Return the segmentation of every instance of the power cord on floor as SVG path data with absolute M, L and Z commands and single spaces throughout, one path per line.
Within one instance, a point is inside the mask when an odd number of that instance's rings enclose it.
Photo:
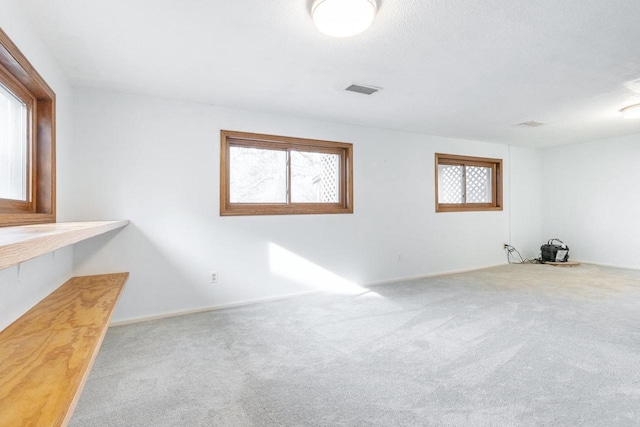
M 504 244 L 504 248 L 507 254 L 507 260 L 509 264 L 536 264 L 541 263 L 541 259 L 537 258 L 532 259 L 524 258 L 522 256 L 516 248 L 512 245 Z

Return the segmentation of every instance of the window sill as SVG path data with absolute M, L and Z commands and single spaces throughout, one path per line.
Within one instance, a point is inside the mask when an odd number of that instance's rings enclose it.
M 236 204 L 221 210 L 220 216 L 236 216 L 259 215 L 294 215 L 317 214 L 353 214 L 353 208 L 349 207 L 344 207 L 339 204 L 323 204 L 310 203 L 306 204 L 284 205 L 275 204 L 269 205 Z
M 117 221 L 103 221 L 56 223 L 0 228 L 0 270 L 4 269 L 28 260 L 107 232 L 124 227 L 129 224 L 129 220 L 119 220 Z
M 55 222 L 55 215 L 48 213 L 0 213 L 0 227 L 26 225 L 53 223 Z M 0 228 L 0 232 L 2 229 Z
M 494 207 L 496 206 L 487 206 L 457 205 L 439 205 L 435 208 L 437 213 L 444 212 L 468 212 L 491 211 L 501 211 L 503 210 L 502 206 Z

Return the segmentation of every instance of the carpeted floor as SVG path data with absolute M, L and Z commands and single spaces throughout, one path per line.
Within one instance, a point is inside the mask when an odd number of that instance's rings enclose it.
M 321 294 L 110 328 L 72 420 L 71 426 L 561 426 L 597 426 L 640 425 L 640 272 L 584 265 L 573 269 L 530 265 L 512 265 L 484 270 L 374 287 L 368 292 L 354 296 Z

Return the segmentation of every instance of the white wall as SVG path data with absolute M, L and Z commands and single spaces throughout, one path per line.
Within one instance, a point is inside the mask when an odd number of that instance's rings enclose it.
M 0 331 L 9 325 L 38 302 L 57 288 L 72 276 L 73 262 L 73 247 L 67 247 L 0 271 Z
M 639 224 L 640 212 L 640 134 L 624 137 L 548 149 L 543 151 L 543 178 L 544 182 L 543 203 L 543 231 L 546 238 L 559 237 L 569 245 L 571 258 L 577 260 L 640 269 L 640 228 Z
M 511 201 L 510 223 L 511 227 L 510 244 L 516 247 L 523 257 L 531 259 L 538 257 L 543 240 L 542 229 L 542 187 L 541 174 L 542 164 L 541 151 L 535 149 L 515 147 L 511 146 L 510 151 L 510 167 L 507 172 L 511 177 L 511 187 L 510 191 Z
M 0 26 L 8 35 L 52 88 L 56 94 L 57 108 L 57 154 L 58 220 L 70 219 L 74 214 L 66 209 L 71 194 L 68 190 L 72 180 L 70 164 L 70 139 L 72 130 L 71 119 L 71 89 L 64 74 L 55 61 L 46 46 L 25 18 L 19 8 L 14 7 L 14 2 L 7 0 L 0 0 Z M 52 254 L 48 254 L 18 266 L 0 271 L 0 331 L 41 299 L 61 285 L 72 274 L 73 248 L 68 248 Z
M 120 233 L 76 245 L 75 260 L 78 273 L 85 274 L 128 269 L 132 275 L 115 314 L 115 321 L 335 287 L 343 290 L 361 284 L 505 263 L 502 245 L 509 237 L 508 209 L 502 212 L 440 213 L 434 212 L 434 152 L 439 152 L 504 158 L 508 168 L 508 146 L 457 140 L 249 112 L 157 98 L 121 94 L 91 89 L 75 90 L 74 174 L 81 178 L 72 183 L 72 208 L 77 219 L 128 218 L 133 223 Z M 350 142 L 354 144 L 355 214 L 349 215 L 219 217 L 219 129 L 236 130 Z M 534 153 L 519 155 L 518 162 L 527 166 L 527 174 L 534 173 L 539 161 Z M 521 190 L 530 185 L 529 193 L 538 191 L 537 182 L 529 176 L 516 179 Z M 219 273 L 219 284 L 213 285 L 207 282 L 211 270 Z M 509 180 L 504 203 L 508 206 Z
M 509 179 L 505 181 L 505 212 L 434 213 L 433 152 L 440 152 L 505 158 L 505 172 L 509 167 L 509 148 L 503 145 L 457 140 L 249 112 L 155 98 L 116 94 L 98 90 L 72 89 L 44 43 L 11 0 L 0 0 L 0 24 L 57 93 L 58 220 L 129 218 L 134 224 L 117 233 L 111 233 L 0 272 L 0 330 L 73 275 L 130 270 L 132 275 L 116 313 L 117 320 L 195 309 L 322 289 L 348 291 L 375 282 L 499 264 L 505 261 L 502 245 L 512 235 L 512 243 L 536 241 L 536 212 L 528 207 L 536 201 L 519 195 L 539 191 L 537 180 L 531 178 L 538 166 L 537 151 L 519 149 L 512 153 L 518 172 L 511 171 L 517 202 L 512 211 L 524 215 L 523 220 L 509 222 Z M 219 129 L 229 129 L 352 142 L 355 146 L 355 214 L 349 215 L 242 217 L 218 217 Z M 211 270 L 219 271 L 220 282 L 215 286 L 207 282 Z

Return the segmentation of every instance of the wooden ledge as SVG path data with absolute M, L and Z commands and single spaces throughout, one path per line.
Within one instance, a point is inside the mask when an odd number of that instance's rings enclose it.
M 128 273 L 101 275 L 72 278 L 0 333 L 0 426 L 65 426 L 69 420 L 106 332 L 114 308 L 128 277 Z
M 547 261 L 543 264 L 547 265 L 559 267 L 575 267 L 580 266 L 580 262 L 576 261 L 555 262 Z
M 116 229 L 129 225 L 128 219 L 118 221 L 101 221 L 57 223 L 0 228 L 0 270 L 1 270 L 58 249 L 107 232 Z

